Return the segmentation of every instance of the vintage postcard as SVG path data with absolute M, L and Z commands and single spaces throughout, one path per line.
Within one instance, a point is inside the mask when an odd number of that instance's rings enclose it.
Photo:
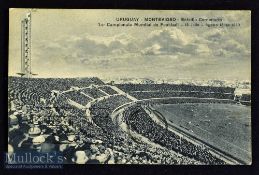
M 13 9 L 9 11 L 8 111 L 8 152 L 6 156 L 6 168 L 57 168 L 65 164 L 156 164 L 179 165 L 252 165 L 251 128 L 251 11 L 225 10 L 147 10 L 61 9 Z

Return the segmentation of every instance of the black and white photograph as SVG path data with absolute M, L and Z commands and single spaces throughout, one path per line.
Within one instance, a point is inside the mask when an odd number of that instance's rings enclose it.
M 252 165 L 251 110 L 251 10 L 158 10 L 92 9 L 47 9 L 9 8 L 8 83 L 8 151 L 7 162 L 10 167 L 18 164 L 33 165 L 93 164 L 188 165 Z

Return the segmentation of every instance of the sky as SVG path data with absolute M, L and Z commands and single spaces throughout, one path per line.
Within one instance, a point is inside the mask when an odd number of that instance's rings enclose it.
M 213 79 L 224 80 L 250 80 L 251 76 L 251 15 L 250 11 L 204 11 L 148 10 L 80 10 L 66 9 L 33 9 L 32 14 L 32 72 L 38 74 L 37 77 L 89 77 L 96 76 L 100 78 L 143 78 L 166 79 L 186 79 L 209 80 Z M 239 23 L 241 26 L 231 27 L 209 27 L 205 26 L 195 27 L 188 27 L 184 26 L 170 27 L 157 26 L 153 27 L 141 27 L 137 26 L 129 27 L 117 27 L 99 26 L 98 23 L 107 24 L 105 23 L 129 23 L 121 21 L 119 22 L 115 18 L 139 18 L 139 23 L 144 23 L 144 17 L 173 17 L 179 20 L 182 18 L 218 18 L 222 19 L 224 23 Z M 9 75 L 13 76 L 20 72 L 21 46 L 21 21 L 29 10 L 27 9 L 10 9 L 9 36 Z

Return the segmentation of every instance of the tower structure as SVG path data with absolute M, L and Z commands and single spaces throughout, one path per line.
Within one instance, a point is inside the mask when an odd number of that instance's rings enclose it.
M 31 20 L 31 12 L 27 13 L 25 18 L 21 21 L 21 72 L 17 74 L 21 75 L 21 77 L 30 78 L 33 76 L 31 75 L 35 75 L 37 74 L 32 74 L 31 65 Z

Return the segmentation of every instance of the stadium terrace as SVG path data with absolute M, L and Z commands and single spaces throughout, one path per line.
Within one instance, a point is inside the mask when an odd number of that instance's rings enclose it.
M 8 77 L 8 155 L 21 151 L 45 153 L 58 151 L 62 152 L 64 164 L 157 164 L 180 165 L 214 165 L 237 164 L 249 164 L 249 157 L 247 162 L 227 154 L 211 145 L 192 136 L 200 133 L 190 127 L 196 127 L 190 121 L 185 122 L 176 128 L 171 126 L 177 124 L 179 118 L 176 114 L 187 112 L 190 118 L 204 118 L 208 115 L 194 116 L 199 113 L 194 107 L 203 103 L 208 105 L 212 104 L 228 104 L 236 108 L 249 108 L 250 96 L 236 98 L 234 92 L 236 88 L 186 85 L 158 84 L 123 84 L 105 83 L 97 77 L 87 78 L 30 78 Z M 182 111 L 173 112 L 175 118 L 168 122 L 156 106 L 166 104 L 173 104 L 191 106 Z M 199 127 L 211 125 L 209 118 L 200 122 Z M 245 123 L 241 128 L 246 129 L 250 124 Z M 227 129 L 231 126 L 229 121 Z

